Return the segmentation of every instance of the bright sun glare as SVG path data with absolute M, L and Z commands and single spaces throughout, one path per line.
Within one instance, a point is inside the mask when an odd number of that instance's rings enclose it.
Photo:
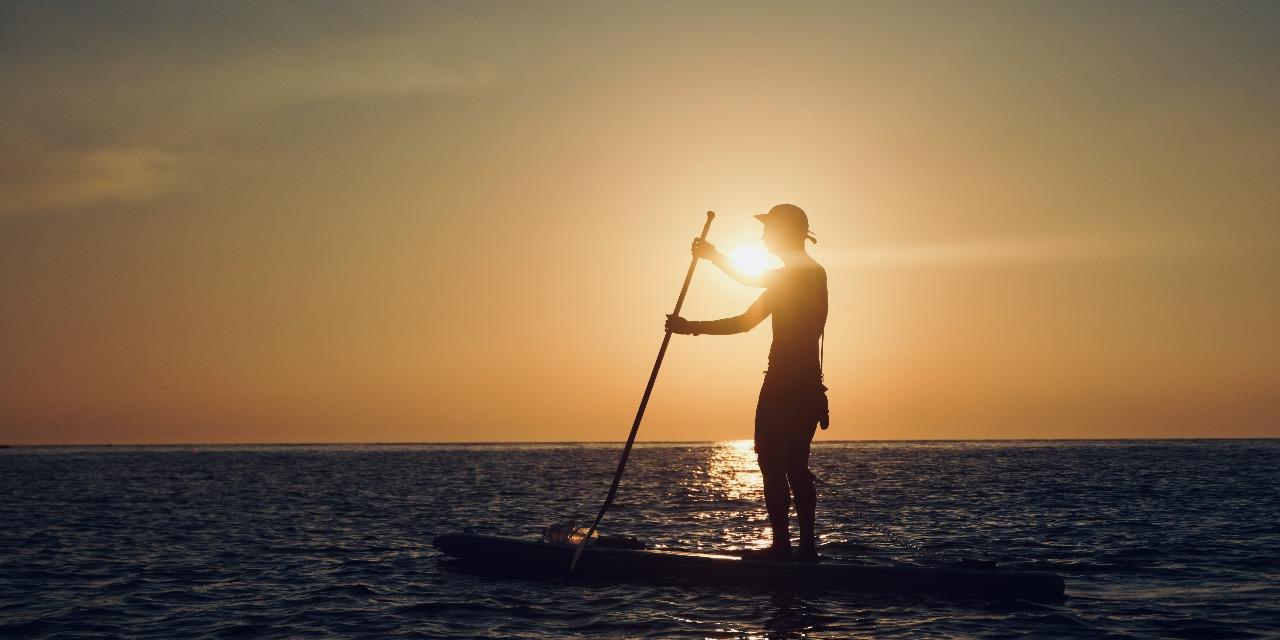
M 759 275 L 771 266 L 772 262 L 770 255 L 762 248 L 754 245 L 745 245 L 733 249 L 730 254 L 730 260 L 737 269 L 749 275 Z

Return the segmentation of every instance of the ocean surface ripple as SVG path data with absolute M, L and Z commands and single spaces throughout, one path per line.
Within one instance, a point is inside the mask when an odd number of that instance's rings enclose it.
M 0 638 L 337 636 L 447 638 L 688 637 L 692 638 L 997 637 L 1239 638 L 1280 636 L 1280 441 L 1205 441 L 821 443 L 815 446 L 812 466 L 820 481 L 819 526 L 824 556 L 868 563 L 997 562 L 1001 567 L 1059 572 L 1067 581 L 1067 600 L 1054 604 L 678 584 L 613 584 L 560 579 L 505 579 L 469 574 L 430 547 L 434 534 L 465 530 L 535 539 L 544 525 L 560 521 L 589 522 L 609 486 L 620 444 L 157 447 L 16 447 L 0 452 Z M 657 547 L 719 551 L 762 546 L 767 534 L 759 477 L 748 442 L 640 444 L 633 454 L 618 500 L 604 522 L 606 531 L 634 535 Z

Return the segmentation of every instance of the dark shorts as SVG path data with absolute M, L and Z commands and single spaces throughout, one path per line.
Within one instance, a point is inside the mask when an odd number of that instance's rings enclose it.
M 755 417 L 755 448 L 761 468 L 767 467 L 794 470 L 807 468 L 811 443 L 817 428 L 818 419 L 815 413 L 813 397 L 813 381 L 766 376 L 760 394 Z

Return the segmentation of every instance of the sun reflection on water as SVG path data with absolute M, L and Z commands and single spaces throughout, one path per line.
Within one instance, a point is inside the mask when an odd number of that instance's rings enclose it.
M 736 500 L 757 501 L 762 499 L 762 479 L 757 464 L 752 440 L 719 441 L 709 456 L 707 474 L 707 480 L 709 487 L 721 500 Z
M 751 439 L 717 442 L 710 449 L 704 464 L 694 468 L 682 484 L 687 499 L 693 508 L 690 516 L 704 535 L 711 533 L 706 527 L 716 530 L 714 534 L 702 540 L 711 545 L 710 550 L 720 551 L 761 546 L 767 543 L 766 537 L 768 530 L 763 500 L 763 485 Z

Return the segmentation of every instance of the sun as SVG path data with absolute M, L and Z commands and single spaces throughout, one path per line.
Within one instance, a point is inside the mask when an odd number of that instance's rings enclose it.
M 756 276 L 760 275 L 772 265 L 772 258 L 762 247 L 751 245 L 743 245 L 732 250 L 729 257 L 734 267 L 747 275 Z

